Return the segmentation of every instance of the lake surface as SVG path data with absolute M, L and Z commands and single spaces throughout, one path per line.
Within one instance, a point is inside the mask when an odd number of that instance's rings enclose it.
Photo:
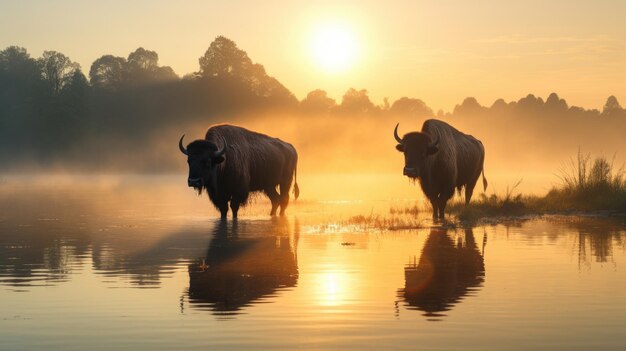
M 244 211 L 239 221 L 220 221 L 206 198 L 196 196 L 179 177 L 119 177 L 114 180 L 91 179 L 4 179 L 0 184 L 0 350 L 223 349 L 361 349 L 590 350 L 626 350 L 626 220 L 622 218 L 581 217 L 548 217 L 503 222 L 495 225 L 467 227 L 433 224 L 428 213 L 399 213 L 401 208 L 412 205 L 399 200 L 379 199 L 332 201 L 299 199 L 284 218 L 269 218 L 269 202 L 262 197 Z

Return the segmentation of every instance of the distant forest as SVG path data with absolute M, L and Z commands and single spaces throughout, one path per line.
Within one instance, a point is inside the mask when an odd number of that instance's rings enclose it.
M 105 55 L 95 60 L 86 75 L 79 65 L 63 54 L 46 50 L 40 58 L 32 58 L 25 48 L 10 46 L 0 52 L 0 170 L 7 170 L 27 162 L 41 166 L 63 162 L 97 165 L 98 160 L 133 149 L 138 152 L 147 147 L 144 142 L 158 134 L 160 130 L 201 123 L 207 126 L 212 123 L 227 121 L 234 116 L 275 113 L 293 116 L 293 123 L 318 118 L 344 120 L 356 116 L 372 121 L 386 121 L 395 125 L 395 119 L 414 118 L 416 122 L 431 117 L 461 121 L 466 124 L 473 120 L 480 125 L 491 125 L 500 118 L 503 128 L 515 128 L 515 121 L 535 124 L 535 131 L 556 128 L 567 134 L 567 124 L 574 124 L 582 134 L 585 130 L 584 124 L 618 120 L 620 134 L 626 120 L 626 112 L 613 95 L 608 98 L 602 111 L 571 106 L 554 93 L 545 99 L 529 95 L 517 101 L 509 102 L 499 99 L 490 106 L 481 106 L 475 98 L 467 98 L 450 112 L 435 112 L 420 99 L 404 97 L 390 103 L 386 98 L 380 106 L 369 99 L 367 90 L 349 89 L 338 103 L 323 90 L 313 90 L 301 102 L 276 79 L 267 74 L 263 66 L 255 62 L 230 39 L 219 35 L 200 58 L 197 72 L 180 77 L 169 66 L 160 66 L 157 52 L 139 48 L 125 57 Z

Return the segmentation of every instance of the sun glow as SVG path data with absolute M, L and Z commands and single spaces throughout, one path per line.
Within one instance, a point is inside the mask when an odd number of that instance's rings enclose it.
M 359 52 L 358 41 L 356 36 L 352 29 L 347 25 L 343 23 L 326 23 L 313 29 L 310 49 L 313 63 L 322 70 L 331 73 L 338 73 L 343 72 L 351 68 L 354 64 Z
M 342 306 L 348 304 L 350 299 L 350 278 L 346 272 L 338 270 L 330 270 L 318 275 L 317 282 L 318 289 L 316 296 L 318 300 L 318 304 L 322 306 Z

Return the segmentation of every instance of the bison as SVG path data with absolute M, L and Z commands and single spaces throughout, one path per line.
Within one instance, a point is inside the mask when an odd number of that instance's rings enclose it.
M 274 216 L 280 205 L 280 215 L 284 215 L 289 199 L 289 193 L 292 183 L 297 174 L 297 152 L 292 145 L 279 139 L 232 125 L 217 125 L 209 128 L 204 139 L 192 141 L 185 149 L 183 142 L 184 134 L 179 141 L 180 151 L 188 157 L 189 173 L 187 186 L 195 188 L 200 194 L 205 189 L 211 201 L 220 212 L 222 218 L 226 218 L 228 211 L 228 203 L 230 202 L 233 218 L 237 218 L 239 207 L 246 205 L 251 192 L 263 192 L 270 198 L 272 206 L 270 215 Z M 299 195 L 297 178 L 294 183 L 294 193 L 296 200 Z M 280 194 L 276 191 L 279 186 Z
M 411 132 L 400 138 L 398 134 L 398 123 L 394 130 L 394 136 L 398 144 L 395 148 L 404 154 L 405 162 L 403 174 L 413 179 L 418 179 L 424 193 L 432 205 L 433 211 L 433 219 L 443 219 L 447 202 L 454 194 L 455 187 L 460 192 L 463 187 L 465 188 L 465 203 L 469 203 L 476 183 L 482 172 L 484 191 L 487 187 L 487 180 L 485 179 L 483 167 L 485 155 L 484 147 L 480 140 L 459 131 L 445 122 L 433 119 L 424 121 L 421 132 Z

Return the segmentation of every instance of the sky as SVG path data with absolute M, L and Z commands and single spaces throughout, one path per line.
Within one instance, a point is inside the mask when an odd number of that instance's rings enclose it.
M 420 98 L 435 110 L 450 111 L 467 96 L 475 97 L 482 105 L 490 105 L 497 99 L 516 100 L 530 93 L 546 98 L 552 92 L 556 92 L 569 103 L 587 108 L 601 108 L 609 95 L 614 95 L 621 101 L 626 101 L 626 24 L 622 17 L 626 10 L 626 1 L 568 1 L 562 0 L 496 1 L 308 1 L 150 1 L 0 0 L 0 49 L 13 45 L 25 47 L 33 57 L 39 57 L 44 50 L 60 51 L 81 65 L 86 75 L 92 62 L 106 53 L 125 57 L 140 46 L 159 53 L 160 64 L 170 66 L 181 76 L 198 70 L 198 59 L 216 36 L 223 35 L 235 41 L 255 62 L 260 63 L 300 99 L 313 89 L 323 89 L 339 101 L 348 88 L 367 89 L 373 102 L 380 104 L 386 96 L 391 102 L 403 96 Z M 350 57 L 340 69 L 331 70 L 321 65 L 314 44 L 321 31 L 338 27 L 349 33 Z

